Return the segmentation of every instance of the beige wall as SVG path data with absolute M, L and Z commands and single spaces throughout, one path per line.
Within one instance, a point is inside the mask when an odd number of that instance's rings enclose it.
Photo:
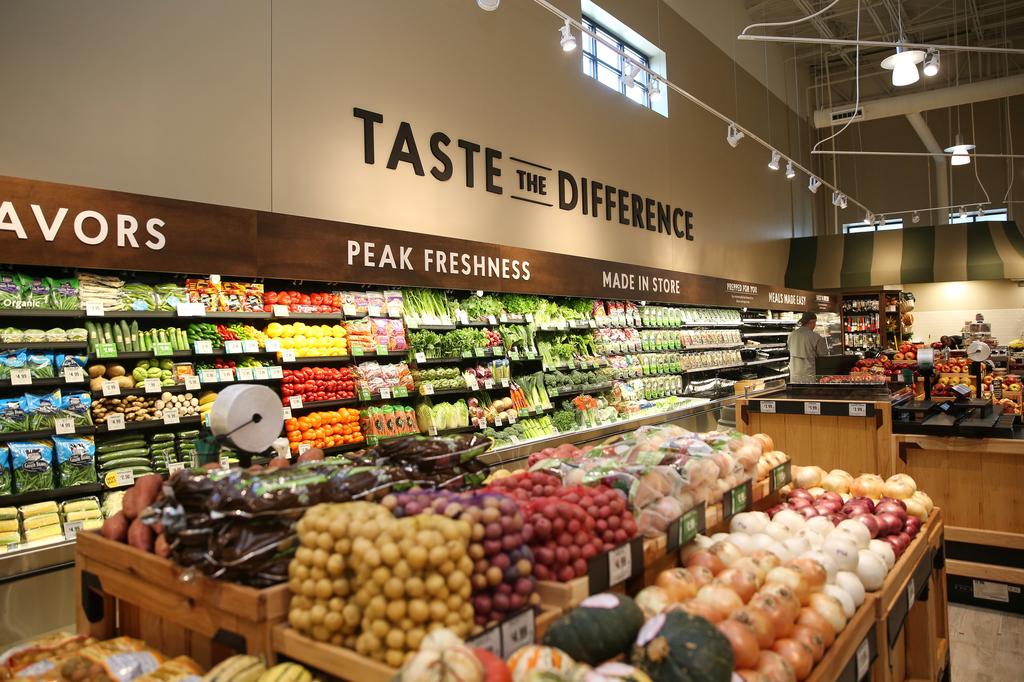
M 673 94 L 667 119 L 630 103 L 580 73 L 579 54 L 565 55 L 557 47 L 558 20 L 527 0 L 507 0 L 496 13 L 482 12 L 471 0 L 144 1 L 100 0 L 88 3 L 30 0 L 9 0 L 0 5 L 0 91 L 7 93 L 0 111 L 0 174 L 12 175 L 406 229 L 768 283 L 782 283 L 789 236 L 809 234 L 811 212 L 805 177 L 789 182 L 766 168 L 768 154 L 748 141 L 733 151 L 724 141 L 725 125 Z M 783 103 L 659 0 L 605 0 L 601 5 L 667 51 L 669 78 L 725 111 L 740 111 L 740 122 L 786 151 L 795 150 L 800 125 Z M 693 211 L 696 240 L 690 243 L 555 209 L 508 200 L 515 179 L 509 154 L 607 182 Z M 439 131 L 502 150 L 504 197 L 475 188 L 414 175 L 404 163 L 394 172 L 383 166 L 398 121 L 409 121 L 426 156 L 430 132 Z M 362 123 L 351 116 L 354 105 L 383 113 L 385 121 L 378 129 L 376 166 L 362 163 Z M 559 7 L 579 13 L 577 0 L 559 0 Z M 456 179 L 465 171 L 461 161 L 455 160 Z
M 983 313 L 987 322 L 992 324 L 993 334 L 1000 343 L 1004 344 L 1024 334 L 1024 287 L 1018 287 L 1016 282 L 1005 280 L 950 282 L 906 285 L 905 289 L 912 292 L 915 297 L 914 323 L 915 339 L 927 341 L 937 341 L 942 335 L 959 334 L 965 321 L 972 320 L 978 312 Z

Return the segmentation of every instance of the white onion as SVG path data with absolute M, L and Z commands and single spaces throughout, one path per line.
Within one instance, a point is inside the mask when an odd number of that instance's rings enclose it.
M 906 499 L 911 497 L 916 490 L 913 486 L 902 480 L 895 481 L 890 480 L 883 484 L 882 491 L 883 496 L 898 499 Z
M 857 545 L 858 549 L 867 549 L 871 538 L 870 531 L 867 526 L 853 519 L 846 519 L 836 526 L 835 533 L 841 533 L 852 538 Z
M 858 561 L 856 569 L 857 576 L 861 581 L 866 591 L 874 591 L 880 589 L 887 573 L 887 569 L 884 560 L 877 554 L 869 550 L 861 550 L 858 554 Z
M 910 497 L 922 503 L 925 508 L 927 513 L 930 513 L 934 507 L 934 504 L 929 495 L 919 489 Z
M 844 571 L 839 571 L 836 576 L 835 584 L 840 587 L 850 595 L 853 600 L 856 607 L 858 607 L 865 601 L 865 590 L 862 583 L 855 573 Z
M 807 540 L 810 549 L 817 549 L 821 547 L 825 538 L 817 532 L 804 528 L 797 537 Z
M 916 493 L 917 487 L 916 481 L 910 476 L 904 473 L 898 473 L 889 477 L 885 482 L 901 483 L 912 488 Z
M 777 542 L 776 540 L 766 533 L 758 533 L 752 536 L 752 543 L 755 551 L 767 550 L 771 546 Z
M 906 505 L 908 515 L 916 517 L 922 521 L 926 520 L 929 512 L 921 501 L 913 496 L 910 497 L 903 500 Z
M 805 529 L 812 531 L 820 535 L 823 539 L 833 532 L 834 526 L 827 516 L 819 516 L 808 519 L 805 525 Z
M 825 569 L 827 576 L 827 582 L 831 583 L 835 581 L 838 571 L 838 567 L 836 561 L 832 556 L 828 555 L 819 549 L 804 553 L 802 556 L 816 561 Z
M 729 534 L 728 541 L 741 550 L 744 555 L 748 555 L 755 551 L 752 536 L 746 533 L 740 532 L 734 532 Z
M 842 630 L 846 624 L 847 619 L 842 604 L 834 597 L 822 592 L 811 594 L 809 602 L 811 608 L 816 611 L 826 619 L 832 626 L 837 636 Z
M 834 469 L 827 473 L 830 475 L 837 475 L 845 478 L 848 482 L 852 484 L 854 477 L 848 472 L 842 469 Z
M 789 509 L 785 509 L 777 513 L 772 519 L 772 523 L 780 525 L 786 528 L 790 535 L 795 534 L 802 530 L 806 522 L 803 516 L 796 511 Z
M 713 543 L 716 543 L 725 540 L 729 540 L 729 533 L 723 532 L 712 534 L 711 539 Z
M 810 542 L 805 538 L 800 536 L 794 536 L 783 541 L 782 544 L 793 556 L 798 556 L 810 550 L 811 548 Z
M 869 544 L 868 550 L 876 554 L 882 559 L 887 571 L 892 569 L 896 560 L 895 554 L 891 545 L 882 540 L 872 539 Z
M 819 486 L 811 488 L 807 491 L 812 494 L 816 498 L 827 491 L 825 489 Z
M 728 567 L 743 556 L 743 552 L 735 545 L 727 541 L 718 541 L 709 547 L 709 551 L 717 556 Z
M 879 476 L 875 474 L 863 474 L 855 478 L 850 488 L 851 495 L 862 496 L 872 498 L 877 498 L 881 493 L 884 483 L 883 479 Z
M 784 563 L 789 561 L 793 558 L 793 554 L 785 546 L 780 543 L 775 543 L 767 548 L 767 551 L 779 558 L 780 562 Z
M 827 538 L 822 547 L 823 552 L 833 557 L 839 570 L 856 570 L 858 559 L 858 549 L 853 539 L 844 534 L 834 533 Z
M 843 589 L 837 585 L 829 584 L 824 587 L 824 593 L 829 595 L 837 599 L 843 607 L 844 613 L 847 619 L 851 618 L 857 610 L 852 596 Z
M 792 535 L 791 531 L 785 526 L 772 520 L 764 529 L 764 533 L 773 538 L 776 542 L 780 542 L 788 538 Z

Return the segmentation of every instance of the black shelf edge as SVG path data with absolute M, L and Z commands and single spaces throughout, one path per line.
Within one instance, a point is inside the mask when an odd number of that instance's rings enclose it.
M 115 398 L 125 396 L 145 396 L 157 398 L 164 392 L 168 392 L 172 394 L 176 394 L 189 392 L 183 384 L 176 384 L 171 386 L 161 386 L 160 391 L 147 393 L 143 387 L 139 387 L 127 389 L 120 389 L 119 395 L 113 396 L 104 396 L 102 390 L 98 391 L 91 391 L 92 397 L 96 399 L 107 397 Z M 202 388 L 193 391 L 197 394 L 202 391 Z
M 290 408 L 293 414 L 298 411 L 323 410 L 328 410 L 332 408 L 349 406 L 359 404 L 367 401 L 361 401 L 357 398 L 343 399 L 323 401 L 304 402 L 301 408 Z M 284 406 L 289 407 L 286 403 Z
M 28 342 L 0 343 L 0 350 L 16 350 L 25 349 L 32 350 L 36 349 L 45 350 L 73 350 L 86 349 L 88 345 L 87 342 Z
M 281 365 L 299 365 L 334 362 L 351 362 L 354 356 L 348 355 L 339 355 L 337 356 L 320 356 L 298 357 L 293 360 L 286 361 L 282 359 L 280 362 Z
M 331 456 L 347 452 L 351 452 L 363 449 L 369 447 L 365 441 L 362 442 L 349 444 L 327 448 L 323 449 L 325 456 Z
M 181 417 L 179 424 L 165 424 L 161 419 L 142 421 L 144 422 L 126 422 L 124 429 L 120 429 L 112 431 L 108 429 L 105 423 L 95 426 L 95 431 L 96 435 L 114 434 L 124 431 L 133 431 L 156 430 L 163 428 L 172 429 L 182 426 L 197 425 L 201 424 L 202 420 L 201 416 L 190 416 L 188 417 Z
M 29 308 L 19 309 L 5 308 L 0 310 L 0 318 L 7 317 L 42 317 L 65 318 L 80 318 L 85 317 L 85 311 L 80 309 L 74 310 L 60 310 Z
M 546 389 L 549 397 L 553 399 L 555 398 L 572 397 L 583 394 L 598 392 L 611 389 L 615 385 L 611 382 L 604 383 L 590 386 L 586 386 L 563 391 L 556 389 Z M 557 393 L 552 392 L 557 390 Z
M 29 392 L 38 387 L 45 387 L 62 386 L 68 383 L 62 378 L 33 378 L 31 384 L 23 385 L 13 385 L 9 379 L 0 381 L 0 388 L 10 388 L 22 390 Z M 85 387 L 85 382 L 76 384 L 67 384 L 73 386 Z
M 42 439 L 48 439 L 57 435 L 53 428 L 39 430 L 18 432 L 6 432 L 0 433 L 0 442 L 27 441 Z M 86 435 L 90 435 L 96 432 L 95 426 L 83 426 L 76 427 L 74 433 L 62 434 L 67 436 Z
M 40 502 L 61 500 L 96 494 L 102 492 L 104 488 L 101 482 L 83 484 L 69 487 L 19 493 L 4 496 L 0 496 L 0 507 L 20 506 Z

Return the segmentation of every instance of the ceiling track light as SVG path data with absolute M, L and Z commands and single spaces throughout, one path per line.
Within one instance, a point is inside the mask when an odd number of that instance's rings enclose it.
M 897 45 L 896 53 L 884 59 L 881 63 L 882 68 L 892 71 L 892 85 L 898 87 L 906 86 L 917 82 L 921 78 L 917 67 L 925 58 L 925 52 L 918 50 L 907 50 Z
M 780 166 L 780 162 L 781 156 L 780 152 L 776 150 L 772 150 L 771 159 L 768 166 L 771 170 L 775 171 L 779 170 Z
M 649 92 L 649 97 L 652 102 L 657 102 L 661 100 L 662 96 L 662 91 L 660 85 L 660 79 L 653 77 L 651 79 L 651 86 Z
M 786 173 L 785 177 L 788 179 L 793 179 L 796 174 L 791 160 L 787 161 Z
M 912 223 L 916 224 L 920 222 L 921 219 L 919 213 L 915 210 L 912 215 Z
M 923 69 L 923 72 L 926 77 L 933 77 L 938 74 L 940 65 L 940 54 L 938 50 L 934 48 L 932 48 L 927 51 L 927 55 Z
M 875 225 L 875 215 L 870 212 L 866 212 L 864 218 L 864 223 L 868 225 Z
M 878 226 L 880 227 L 885 225 L 886 223 L 886 218 L 884 214 L 883 214 L 878 217 Z
M 810 176 L 808 183 L 808 190 L 812 193 L 816 193 L 822 184 L 821 180 L 814 176 Z
M 746 136 L 734 123 L 730 123 L 727 130 L 727 136 L 726 138 L 728 143 L 731 147 L 736 148 L 741 140 Z
M 568 18 L 560 29 L 560 43 L 561 47 L 564 52 L 570 52 L 575 50 L 577 46 L 577 42 L 575 36 L 573 35 L 571 25 Z
M 500 4 L 500 0 L 477 0 L 477 4 L 480 9 L 487 11 L 494 11 L 498 8 Z
M 837 191 L 833 191 L 832 197 L 832 201 L 833 205 L 838 207 L 842 209 L 846 209 L 848 204 L 847 198 L 841 191 L 835 190 Z
M 970 164 L 970 151 L 975 150 L 975 145 L 964 144 L 962 136 L 959 132 L 955 139 L 955 144 L 943 151 L 953 155 L 950 162 L 954 166 L 966 165 Z
M 627 59 L 623 69 L 623 73 L 620 77 L 620 82 L 624 88 L 631 88 L 637 85 L 635 78 L 639 73 L 641 68 L 639 64 L 629 59 Z
M 966 217 L 967 214 L 964 206 L 960 206 L 959 211 L 959 217 L 962 218 Z
M 983 216 L 987 213 L 986 212 L 982 205 L 979 204 L 977 207 L 977 212 L 979 216 Z

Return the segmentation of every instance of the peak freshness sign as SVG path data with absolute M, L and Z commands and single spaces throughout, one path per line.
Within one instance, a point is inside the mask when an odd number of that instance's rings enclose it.
M 512 156 L 506 157 L 512 168 L 503 169 L 504 152 L 464 139 L 454 140 L 444 132 L 437 131 L 417 139 L 410 122 L 401 121 L 393 134 L 383 139 L 381 149 L 389 142 L 386 167 L 394 171 L 403 163 L 420 177 L 429 173 L 436 181 L 447 182 L 456 178 L 456 164 L 460 164 L 466 188 L 476 188 L 479 178 L 487 192 L 497 195 L 507 194 L 503 176 L 512 180 L 508 195 L 511 199 L 570 212 L 577 212 L 604 221 L 689 241 L 694 241 L 693 212 L 631 191 L 544 165 Z M 353 116 L 363 122 L 363 161 L 370 166 L 377 163 L 377 134 L 385 122 L 382 114 L 356 107 Z M 513 171 L 504 175 L 503 170 Z

